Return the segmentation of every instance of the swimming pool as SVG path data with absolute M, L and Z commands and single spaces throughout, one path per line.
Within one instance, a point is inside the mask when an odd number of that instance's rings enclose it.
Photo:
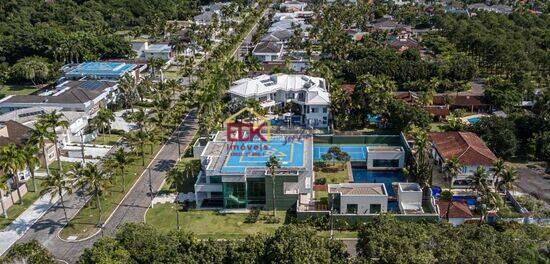
M 480 117 L 470 117 L 472 118 L 467 118 L 467 119 L 470 124 L 474 124 L 480 121 Z
M 313 150 L 314 160 L 317 161 L 322 160 L 322 155 L 328 152 L 329 148 L 333 146 L 338 146 L 344 152 L 349 153 L 351 161 L 366 161 L 367 155 L 367 147 L 364 145 L 342 145 L 320 144 L 316 144 L 313 146 Z
M 244 173 L 247 167 L 264 167 L 270 156 L 276 156 L 279 160 L 281 164 L 281 167 L 302 167 L 304 164 L 304 142 L 300 141 L 290 142 L 272 140 L 267 142 L 261 141 L 249 141 L 235 142 L 231 145 L 228 157 L 227 157 L 223 166 L 221 172 L 232 173 Z
M 384 183 L 389 196 L 394 196 L 395 194 L 392 187 L 392 182 L 401 182 L 406 181 L 402 171 L 374 171 L 370 170 L 370 171 L 365 168 L 361 168 L 353 167 L 352 169 L 353 179 L 355 183 Z

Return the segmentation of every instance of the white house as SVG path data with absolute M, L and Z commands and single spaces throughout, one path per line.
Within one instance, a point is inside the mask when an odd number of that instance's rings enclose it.
M 398 203 L 400 211 L 404 214 L 416 214 L 423 213 L 422 204 L 423 195 L 422 190 L 419 184 L 415 183 L 397 183 L 397 189 Z
M 469 185 L 466 179 L 468 176 L 473 174 L 480 166 L 485 168 L 489 172 L 493 167 L 493 163 L 498 159 L 495 155 L 475 133 L 469 132 L 439 132 L 429 133 L 429 137 L 432 143 L 432 149 L 431 153 L 435 163 L 438 167 L 440 171 L 446 171 L 445 167 L 448 161 L 455 157 L 456 157 L 462 166 L 461 172 L 452 184 L 455 187 L 468 187 Z
M 387 212 L 388 206 L 388 196 L 384 183 L 341 183 L 339 184 L 329 184 L 328 189 L 330 204 L 331 208 L 342 214 L 376 214 L 384 212 Z
M 293 0 L 289 1 L 285 1 L 285 2 L 280 4 L 280 7 L 288 12 L 300 11 L 304 11 L 307 5 L 307 3 Z
M 402 147 L 398 146 L 368 146 L 367 149 L 367 168 L 370 170 L 393 170 L 402 169 L 405 165 L 405 153 Z
M 136 57 L 139 59 L 143 59 L 148 60 L 152 58 L 157 58 L 167 62 L 172 60 L 174 56 L 172 49 L 170 45 L 165 43 L 149 44 L 148 41 L 132 41 L 132 47 L 133 51 L 137 53 Z
M 111 81 L 81 80 L 77 81 L 65 81 L 56 86 L 55 89 L 44 92 L 38 95 L 10 95 L 0 100 L 0 113 L 3 113 L 23 108 L 40 107 L 58 107 L 65 111 L 74 111 L 83 112 L 87 114 L 89 118 L 93 118 L 101 106 L 116 101 L 118 93 L 118 83 Z
M 262 62 L 278 61 L 282 59 L 283 55 L 283 44 L 275 42 L 267 41 L 269 42 L 259 42 L 255 47 L 252 52 L 252 55 Z
M 273 75 L 262 75 L 252 78 L 246 78 L 234 82 L 229 91 L 231 97 L 241 100 L 246 100 L 251 99 L 258 100 L 262 106 L 269 112 L 273 111 L 275 108 L 282 107 L 291 102 L 299 106 L 300 114 L 304 124 L 314 127 L 327 127 L 330 110 L 330 95 L 328 91 L 327 82 L 322 78 L 300 75 L 277 74 Z

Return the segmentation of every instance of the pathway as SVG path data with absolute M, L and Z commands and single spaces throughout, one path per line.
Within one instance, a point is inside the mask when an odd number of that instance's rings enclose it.
M 2 255 L 18 240 L 29 230 L 34 223 L 39 219 L 56 203 L 59 198 L 58 196 L 51 200 L 50 194 L 45 194 L 37 200 L 9 225 L 0 233 L 0 255 Z
M 62 210 L 57 208 L 53 208 L 46 213 L 39 221 L 35 223 L 27 233 L 21 238 L 20 242 L 26 242 L 34 239 L 40 242 L 44 246 L 57 258 L 72 263 L 76 262 L 79 256 L 83 253 L 84 249 L 91 247 L 95 241 L 104 235 L 112 235 L 120 225 L 130 222 L 142 222 L 145 213 L 150 204 L 149 181 L 148 173 L 143 173 L 112 215 L 106 222 L 103 229 L 103 233 L 81 242 L 64 242 L 57 237 L 58 232 L 62 229 L 64 223 Z M 172 134 L 168 140 L 158 153 L 155 159 L 149 164 L 148 169 L 150 167 L 153 190 L 158 190 L 163 182 L 165 173 L 175 164 L 178 159 L 178 146 L 177 139 L 179 134 L 182 151 L 191 142 L 198 127 L 194 111 L 188 115 L 174 134 Z M 73 217 L 78 211 L 87 201 L 87 195 L 80 191 L 67 197 L 66 205 L 68 217 Z

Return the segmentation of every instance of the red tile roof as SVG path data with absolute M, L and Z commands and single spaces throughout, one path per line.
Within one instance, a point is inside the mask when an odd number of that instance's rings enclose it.
M 445 117 L 449 115 L 450 113 L 449 108 L 446 106 L 425 106 L 424 109 L 431 114 L 435 116 L 441 116 Z
M 454 106 L 483 106 L 488 105 L 483 101 L 484 97 L 481 95 L 456 95 L 438 94 L 433 97 L 433 104 L 436 105 L 442 105 L 447 104 L 447 102 L 446 98 L 448 97 L 450 100 L 450 104 Z
M 355 88 L 355 84 L 342 84 L 341 87 L 346 93 L 351 94 L 354 92 Z
M 418 100 L 418 96 L 416 92 L 410 91 L 399 91 L 394 94 L 396 98 L 402 100 L 407 103 L 411 104 L 416 102 Z
M 466 203 L 464 202 L 453 201 L 449 212 L 449 218 L 472 218 L 473 214 Z M 439 206 L 439 213 L 441 218 L 446 218 L 447 209 L 449 208 L 449 201 L 438 200 L 437 203 Z
M 458 158 L 461 164 L 466 165 L 485 165 L 490 166 L 498 159 L 494 154 L 477 135 L 471 132 L 439 132 L 429 133 L 429 137 L 437 151 L 441 155 L 445 161 L 454 157 Z

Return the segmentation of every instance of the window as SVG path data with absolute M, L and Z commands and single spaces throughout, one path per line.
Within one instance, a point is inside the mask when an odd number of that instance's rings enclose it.
M 210 179 L 210 183 L 220 183 L 222 182 L 221 177 L 222 176 L 210 176 L 209 179 Z
M 373 167 L 395 167 L 395 168 L 399 167 L 399 160 L 397 159 L 388 160 L 384 159 L 374 159 L 373 162 Z
M 358 210 L 358 205 L 356 204 L 347 204 L 346 207 L 346 212 L 349 214 L 357 214 Z
M 265 204 L 265 178 L 251 178 L 247 180 L 247 188 L 248 204 Z
M 380 213 L 381 209 L 381 204 L 370 204 L 369 211 L 369 213 L 373 214 Z
M 324 107 L 323 109 L 323 113 L 327 113 L 328 110 L 327 107 Z
M 311 109 L 311 113 L 316 113 L 317 112 L 317 108 L 312 107 Z

